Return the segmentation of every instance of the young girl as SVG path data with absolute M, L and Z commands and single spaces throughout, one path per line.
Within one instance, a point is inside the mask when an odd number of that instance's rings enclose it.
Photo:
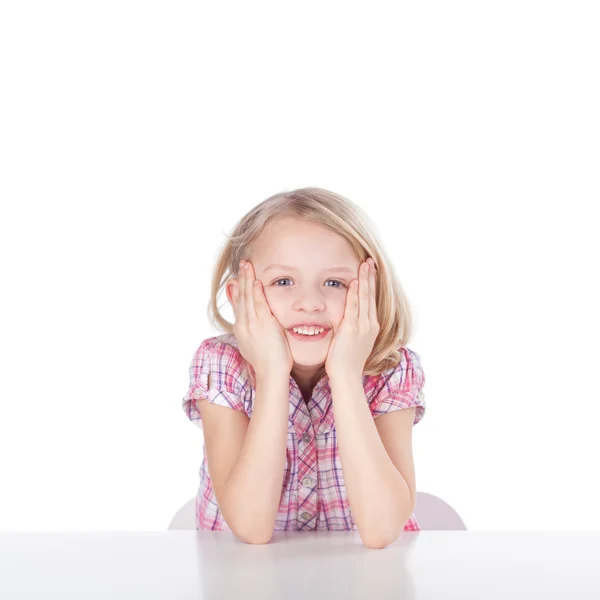
M 365 546 L 379 549 L 393 542 L 403 530 L 419 530 L 414 514 L 416 490 L 412 448 L 412 427 L 424 416 L 424 375 L 418 354 L 404 346 L 412 333 L 409 305 L 381 247 L 367 224 L 368 218 L 355 203 L 322 188 L 307 188 L 274 195 L 258 205 L 240 220 L 219 255 L 213 279 L 209 316 L 224 334 L 204 340 L 191 359 L 189 389 L 183 400 L 184 412 L 204 433 L 204 453 L 196 502 L 196 529 L 229 530 L 245 543 L 268 543 L 274 530 L 357 530 Z M 216 299 L 223 286 L 236 318 L 233 325 L 220 316 Z

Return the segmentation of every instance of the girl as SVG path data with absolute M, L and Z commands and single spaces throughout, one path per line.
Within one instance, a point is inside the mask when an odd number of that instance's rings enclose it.
M 359 207 L 336 193 L 319 188 L 306 188 L 271 196 L 240 220 L 219 255 L 213 278 L 209 317 L 224 334 L 204 340 L 191 359 L 189 389 L 183 400 L 184 412 L 204 433 L 204 453 L 196 502 L 196 529 L 231 530 L 242 542 L 267 544 L 274 530 L 358 530 L 361 539 L 368 548 L 381 548 L 395 541 L 402 530 L 419 530 L 414 514 L 416 490 L 412 448 L 412 427 L 424 416 L 425 404 L 422 390 L 425 380 L 418 353 L 404 347 L 412 332 L 409 305 L 379 243 L 366 224 L 369 220 Z M 220 316 L 216 298 L 223 286 L 236 318 L 233 325 Z

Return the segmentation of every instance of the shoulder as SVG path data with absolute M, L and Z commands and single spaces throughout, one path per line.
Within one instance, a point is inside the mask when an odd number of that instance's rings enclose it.
M 370 410 L 374 417 L 384 414 L 392 410 L 413 407 L 417 407 L 415 419 L 415 424 L 423 417 L 425 410 L 425 398 L 423 390 L 425 383 L 425 377 L 419 353 L 407 347 L 398 347 L 400 358 L 398 364 L 377 375 L 367 377 L 365 383 L 365 394 L 369 403 Z
M 204 339 L 194 353 L 191 362 L 190 369 L 210 366 L 217 369 L 221 368 L 236 371 L 242 367 L 243 360 L 239 351 L 236 338 L 231 334 L 223 334 Z
M 225 364 L 236 365 L 242 363 L 241 356 L 237 344 L 237 340 L 233 334 L 226 333 L 221 335 L 210 337 L 203 340 L 197 350 L 195 351 L 193 359 L 198 362 L 211 360 L 218 364 L 224 363 Z
M 407 347 L 399 347 L 398 350 L 400 357 L 397 364 L 379 374 L 365 377 L 365 387 L 371 400 L 375 399 L 384 389 L 391 391 L 400 387 L 410 387 L 424 383 L 424 373 L 420 355 L 413 350 Z
M 189 375 L 190 385 L 186 397 L 187 399 L 208 397 L 212 400 L 217 392 L 233 395 L 243 401 L 250 393 L 250 381 L 234 335 L 225 333 L 221 335 L 207 338 L 203 341 L 194 353 L 189 368 Z

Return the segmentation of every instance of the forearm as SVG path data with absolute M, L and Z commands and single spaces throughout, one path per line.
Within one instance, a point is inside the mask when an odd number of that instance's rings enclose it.
M 289 411 L 289 376 L 278 375 L 257 379 L 253 411 L 240 453 L 225 482 L 222 503 L 222 511 L 226 521 L 236 535 L 244 541 L 251 543 L 267 543 L 272 535 L 280 501 L 285 467 Z
M 351 511 L 363 543 L 370 547 L 382 547 L 394 541 L 399 535 L 412 512 L 412 502 L 408 485 L 389 457 L 378 432 L 369 408 L 362 384 L 362 377 L 345 374 L 338 377 L 330 377 L 330 383 L 340 459 Z

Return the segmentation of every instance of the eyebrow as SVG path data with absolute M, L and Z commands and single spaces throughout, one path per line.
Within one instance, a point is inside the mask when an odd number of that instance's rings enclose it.
M 355 271 L 347 267 L 334 267 L 332 268 L 325 268 L 321 271 L 337 272 L 339 273 L 346 272 L 351 274 L 355 274 Z M 270 264 L 263 270 L 266 271 L 272 269 L 280 269 L 284 270 L 297 271 L 294 267 L 276 264 Z

